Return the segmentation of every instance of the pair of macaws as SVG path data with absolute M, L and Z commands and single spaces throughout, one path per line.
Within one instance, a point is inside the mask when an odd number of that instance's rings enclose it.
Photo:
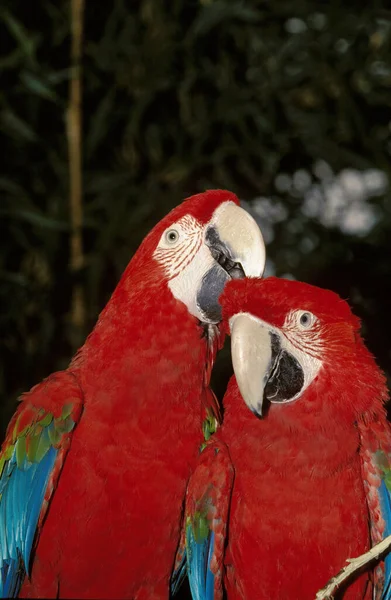
M 0 457 L 0 587 L 1 596 L 87 598 L 167 599 L 187 571 L 194 600 L 223 598 L 254 600 L 270 598 L 310 599 L 321 586 L 342 567 L 347 557 L 361 553 L 388 533 L 391 523 L 390 481 L 391 437 L 383 406 L 386 396 L 385 380 L 358 335 L 358 320 L 335 294 L 303 284 L 272 278 L 261 280 L 265 259 L 263 239 L 258 227 L 231 192 L 215 190 L 189 198 L 163 219 L 148 235 L 133 258 L 94 329 L 65 372 L 55 373 L 24 396 L 9 426 Z M 225 395 L 223 426 L 217 401 L 208 385 L 215 355 L 229 330 L 232 338 L 232 355 L 235 374 Z M 347 589 L 344 598 L 390 598 L 391 566 L 387 558 L 370 575 L 364 574 Z

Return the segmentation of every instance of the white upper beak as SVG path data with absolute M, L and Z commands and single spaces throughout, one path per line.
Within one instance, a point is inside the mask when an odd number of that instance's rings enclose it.
M 230 318 L 232 364 L 239 390 L 245 402 L 251 411 L 259 417 L 262 416 L 263 394 L 266 382 L 270 372 L 272 353 L 269 331 L 262 322 L 247 313 L 239 313 Z
M 209 225 L 215 226 L 219 234 L 220 239 L 229 247 L 235 260 L 241 264 L 244 272 L 247 277 L 261 277 L 264 271 L 266 259 L 266 253 L 265 246 L 262 234 L 258 225 L 251 215 L 246 211 L 232 202 L 226 202 L 217 208 Z

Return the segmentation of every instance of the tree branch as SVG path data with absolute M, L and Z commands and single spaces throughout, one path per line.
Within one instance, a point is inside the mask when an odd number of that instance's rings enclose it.
M 82 73 L 81 63 L 82 51 L 84 5 L 84 0 L 71 0 L 71 28 L 72 32 L 71 43 L 71 55 L 72 75 L 69 88 L 69 102 L 67 114 L 67 126 L 68 148 L 70 188 L 70 216 L 71 226 L 70 249 L 70 267 L 73 274 L 82 268 L 84 260 L 82 232 L 83 214 L 82 166 L 82 83 L 81 79 Z M 85 308 L 83 290 L 81 284 L 75 284 L 73 291 L 71 314 L 71 322 L 78 330 L 84 325 L 85 317 Z
M 390 535 L 370 549 L 369 551 L 358 557 L 351 559 L 347 559 L 348 564 L 334 577 L 329 581 L 325 587 L 318 591 L 315 600 L 332 600 L 340 586 L 356 573 L 366 566 L 380 558 L 391 550 L 391 535 Z

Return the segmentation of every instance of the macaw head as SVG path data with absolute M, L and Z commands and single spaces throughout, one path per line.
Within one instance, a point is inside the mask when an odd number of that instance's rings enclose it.
M 140 281 L 151 289 L 163 282 L 169 289 L 174 297 L 186 305 L 189 312 L 201 321 L 208 324 L 218 323 L 221 319 L 221 309 L 218 299 L 226 283 L 233 279 L 261 276 L 265 265 L 265 250 L 263 238 L 258 226 L 252 217 L 240 207 L 237 197 L 229 191 L 211 190 L 189 198 L 173 210 L 157 224 L 144 240 L 127 269 L 125 276 L 132 283 L 132 274 L 137 272 Z
M 359 335 L 360 320 L 351 313 L 349 305 L 334 292 L 303 283 L 271 277 L 266 279 L 247 279 L 229 284 L 222 295 L 223 317 L 229 324 L 231 335 L 232 361 L 238 387 L 245 402 L 256 416 L 261 417 L 267 407 L 271 412 L 277 410 L 286 415 L 331 411 L 337 413 L 340 419 L 344 414 L 349 423 L 353 422 L 358 414 L 364 414 L 374 409 L 374 405 L 387 397 L 384 377 Z M 332 390 L 333 402 L 327 401 Z

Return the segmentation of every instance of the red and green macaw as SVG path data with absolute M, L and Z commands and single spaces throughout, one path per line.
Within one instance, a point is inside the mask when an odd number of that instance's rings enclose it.
M 220 338 L 221 309 L 217 300 L 227 280 L 261 274 L 264 266 L 264 244 L 257 224 L 239 205 L 235 194 L 217 189 L 189 198 L 164 218 L 143 241 L 85 343 L 65 371 L 55 373 L 24 395 L 8 428 L 0 457 L 0 596 L 34 597 L 163 599 L 169 596 L 170 577 L 178 541 L 183 497 L 203 439 L 201 421 L 206 416 L 206 426 L 213 427 L 219 411 L 208 387 L 210 370 Z
M 280 598 L 286 600 L 314 600 L 317 591 L 345 565 L 346 559 L 360 555 L 391 533 L 391 433 L 384 406 L 387 396 L 385 379 L 359 334 L 359 320 L 352 313 L 347 303 L 336 294 L 304 283 L 273 278 L 261 280 L 253 278 L 229 283 L 222 295 L 223 316 L 230 329 L 234 373 L 223 400 L 225 421 L 207 444 L 189 484 L 186 503 L 186 527 L 181 546 L 186 552 L 191 589 L 194 600 L 222 600 L 224 588 L 227 600 L 240 600 Z M 343 599 L 391 599 L 391 558 L 390 554 L 370 572 L 364 573 L 344 590 Z

